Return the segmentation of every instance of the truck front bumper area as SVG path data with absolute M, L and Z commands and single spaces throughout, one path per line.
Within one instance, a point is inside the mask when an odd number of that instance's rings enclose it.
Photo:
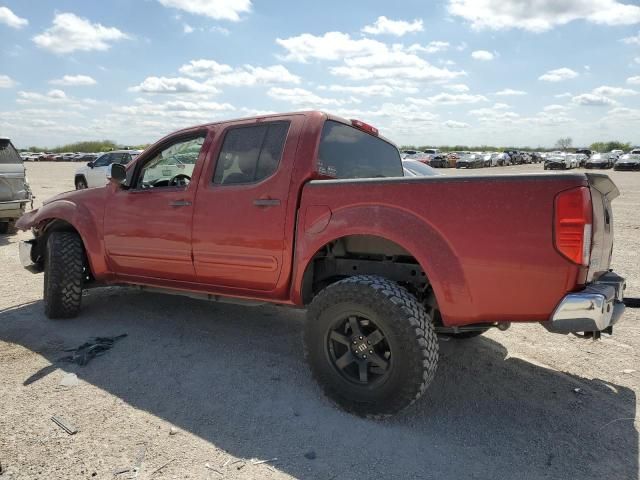
M 559 304 L 548 321 L 541 323 L 550 331 L 556 333 L 598 332 L 610 330 L 613 325 L 621 319 L 625 309 L 623 298 L 625 286 L 625 279 L 612 272 L 608 272 L 596 281 L 588 285 L 584 290 L 566 295 Z
M 26 205 L 30 203 L 32 207 L 33 203 L 31 199 L 23 199 L 19 200 L 5 201 L 0 202 L 0 220 L 11 220 L 19 218 L 24 212 Z

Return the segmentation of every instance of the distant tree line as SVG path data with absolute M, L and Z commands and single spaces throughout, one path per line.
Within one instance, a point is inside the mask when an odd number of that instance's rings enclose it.
M 111 140 L 96 140 L 92 141 L 88 141 L 71 143 L 56 147 L 44 147 L 32 146 L 27 149 L 27 151 L 34 152 L 51 152 L 56 153 L 75 152 L 92 153 L 103 152 L 125 148 L 136 149 L 143 149 L 149 144 L 141 145 L 130 145 L 124 146 Z

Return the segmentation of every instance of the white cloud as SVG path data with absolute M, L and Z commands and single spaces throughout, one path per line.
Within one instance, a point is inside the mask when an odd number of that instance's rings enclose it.
M 136 86 L 129 89 L 129 91 L 158 94 L 202 93 L 208 93 L 212 94 L 219 93 L 218 89 L 212 85 L 208 85 L 189 78 L 179 77 L 172 78 L 151 76 L 146 78 L 143 82 Z
M 500 96 L 518 96 L 527 95 L 527 92 L 520 90 L 510 89 L 512 88 L 506 88 L 495 93 L 495 95 Z
M 445 85 L 444 88 L 451 91 L 458 93 L 464 93 L 469 91 L 470 89 L 467 85 L 463 84 L 452 84 L 448 85 Z
M 579 73 L 571 69 L 564 67 L 556 69 L 550 70 L 545 73 L 538 78 L 539 80 L 551 82 L 557 82 L 566 80 L 574 78 L 580 75 Z
M 373 35 L 388 34 L 398 36 L 402 36 L 408 33 L 411 33 L 423 31 L 423 21 L 420 19 L 416 19 L 411 22 L 400 20 L 391 20 L 384 16 L 380 16 L 372 25 L 368 25 L 362 28 L 362 32 Z
M 447 127 L 448 128 L 458 129 L 463 128 L 469 128 L 470 126 L 468 123 L 451 120 L 450 120 L 443 122 L 443 126 Z
M 614 25 L 628 25 L 640 23 L 640 7 L 636 5 L 623 3 L 616 0 L 543 0 L 532 5 L 530 0 L 449 0 L 448 10 L 451 15 L 459 16 L 470 22 L 472 27 L 477 30 L 484 29 L 500 30 L 517 28 L 535 32 L 541 32 L 549 30 L 558 25 L 563 25 L 576 20 L 584 20 L 595 24 Z
M 54 15 L 53 26 L 33 38 L 34 43 L 39 47 L 58 54 L 69 53 L 76 51 L 103 51 L 108 50 L 113 42 L 129 38 L 127 34 L 114 27 L 106 27 L 98 23 L 93 23 L 72 13 L 63 13 Z
M 585 106 L 610 106 L 617 105 L 617 102 L 605 96 L 588 93 L 584 94 L 578 95 L 572 98 L 572 102 L 578 105 Z
M 416 43 L 411 45 L 407 48 L 407 51 L 413 53 L 420 52 L 430 54 L 439 52 L 444 51 L 450 48 L 450 43 L 443 41 L 432 41 L 425 46 Z
M 252 4 L 251 0 L 157 0 L 164 6 L 179 9 L 195 15 L 203 15 L 218 20 L 223 20 L 238 21 L 241 19 L 240 15 L 251 11 Z
M 566 110 L 567 109 L 565 106 L 556 104 L 551 104 L 553 105 L 548 105 L 543 108 L 543 111 L 548 112 L 562 112 Z
M 184 23 L 186 24 L 183 24 L 183 33 L 188 34 L 189 34 L 194 32 L 194 28 L 188 24 Z
M 387 97 L 391 96 L 397 89 L 394 88 L 388 85 L 378 85 L 356 86 L 335 85 L 322 86 L 318 87 L 319 90 L 365 96 L 382 96 Z M 412 93 L 416 93 L 418 89 L 413 89 Z
M 52 80 L 49 83 L 53 85 L 68 86 L 88 86 L 97 84 L 96 80 L 89 76 L 85 75 L 65 75 L 61 78 Z
M 484 50 L 476 50 L 471 53 L 471 57 L 474 59 L 484 61 L 490 61 L 494 59 L 494 54 L 488 51 Z
M 227 36 L 231 33 L 229 29 L 223 27 L 217 26 L 213 26 L 211 27 L 210 27 L 209 31 L 216 33 L 223 34 L 221 35 Z
M 288 52 L 284 59 L 291 61 L 307 62 L 309 59 L 328 60 L 338 60 L 355 56 L 370 55 L 384 53 L 388 50 L 385 44 L 376 40 L 364 38 L 365 39 L 352 39 L 349 34 L 338 32 L 328 32 L 321 36 L 317 36 L 307 33 L 297 36 L 284 39 L 276 38 L 276 43 L 283 47 Z
M 637 35 L 623 38 L 621 41 L 626 44 L 633 45 L 640 45 L 640 31 Z
M 462 94 L 441 93 L 436 95 L 425 98 L 415 98 L 411 97 L 407 98 L 407 101 L 414 104 L 427 106 L 436 105 L 450 105 L 471 104 L 489 101 L 484 95 Z
M 344 101 L 335 99 L 321 97 L 307 90 L 300 88 L 293 88 L 289 89 L 285 88 L 273 87 L 268 90 L 267 95 L 274 99 L 284 101 L 295 105 L 316 106 L 320 107 L 332 105 L 337 106 L 348 103 Z
M 276 84 L 290 83 L 295 84 L 299 84 L 301 80 L 299 76 L 293 74 L 285 67 L 281 65 L 276 65 L 265 67 L 246 65 L 234 68 L 229 65 L 219 63 L 214 60 L 201 59 L 193 60 L 179 68 L 179 72 L 190 77 L 203 78 L 207 78 L 207 83 L 211 85 L 222 86 L 246 86 Z
M 634 85 L 640 85 L 640 76 L 633 76 L 628 78 L 627 78 L 626 82 L 629 84 Z
M 492 108 L 496 110 L 503 110 L 511 108 L 510 105 L 503 103 L 494 103 L 493 107 Z
M 574 95 L 573 94 L 569 92 L 565 92 L 563 93 L 554 95 L 555 98 L 570 98 Z
M 593 94 L 603 96 L 610 97 L 633 96 L 639 94 L 635 90 L 618 87 L 604 86 L 595 88 L 592 92 Z
M 0 75 L 0 88 L 9 88 L 13 87 L 17 84 L 16 83 L 13 79 L 6 75 Z
M 9 8 L 2 6 L 0 9 L 0 24 L 4 24 L 12 28 L 20 29 L 28 25 L 28 20 L 24 18 L 21 18 L 14 14 Z

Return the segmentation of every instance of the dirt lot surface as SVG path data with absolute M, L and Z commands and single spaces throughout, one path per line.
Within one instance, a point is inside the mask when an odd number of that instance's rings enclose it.
M 32 275 L 19 266 L 17 240 L 27 234 L 0 235 L 0 461 L 4 479 L 94 479 L 129 478 L 154 479 L 362 479 L 428 478 L 439 479 L 633 479 L 638 477 L 638 395 L 640 391 L 640 309 L 629 309 L 613 336 L 597 342 L 550 334 L 538 325 L 517 326 L 468 341 L 442 341 L 438 375 L 425 396 L 410 408 L 390 420 L 376 422 L 353 417 L 334 408 L 314 384 L 304 362 L 301 341 L 304 312 L 276 307 L 239 307 L 117 288 L 96 289 L 86 292 L 80 317 L 69 321 L 50 321 L 42 314 L 42 275 Z M 623 193 L 614 203 L 616 236 L 613 268 L 629 280 L 628 296 L 640 297 L 640 172 L 608 172 Z M 39 204 L 45 198 L 71 188 L 75 164 L 29 163 L 28 174 Z M 129 334 L 110 351 L 83 367 L 58 362 L 64 348 L 74 348 L 92 337 L 121 334 Z M 473 170 L 474 174 L 542 171 L 542 165 Z M 61 416 L 79 430 L 70 436 L 50 420 L 53 415 Z M 60 382 L 69 371 L 80 379 L 76 386 L 62 386 Z

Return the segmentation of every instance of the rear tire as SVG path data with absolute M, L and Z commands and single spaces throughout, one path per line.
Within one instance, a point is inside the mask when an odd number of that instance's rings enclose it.
M 51 319 L 75 317 L 80 309 L 84 276 L 84 269 L 86 262 L 84 248 L 80 238 L 75 232 L 52 232 L 47 239 L 44 274 L 44 300 L 45 314 Z
M 381 277 L 362 275 L 342 280 L 327 287 L 314 298 L 309 308 L 304 336 L 305 354 L 313 375 L 327 396 L 340 407 L 359 416 L 380 418 L 394 414 L 410 405 L 422 395 L 434 377 L 438 361 L 438 341 L 428 314 L 414 296 L 396 283 Z

